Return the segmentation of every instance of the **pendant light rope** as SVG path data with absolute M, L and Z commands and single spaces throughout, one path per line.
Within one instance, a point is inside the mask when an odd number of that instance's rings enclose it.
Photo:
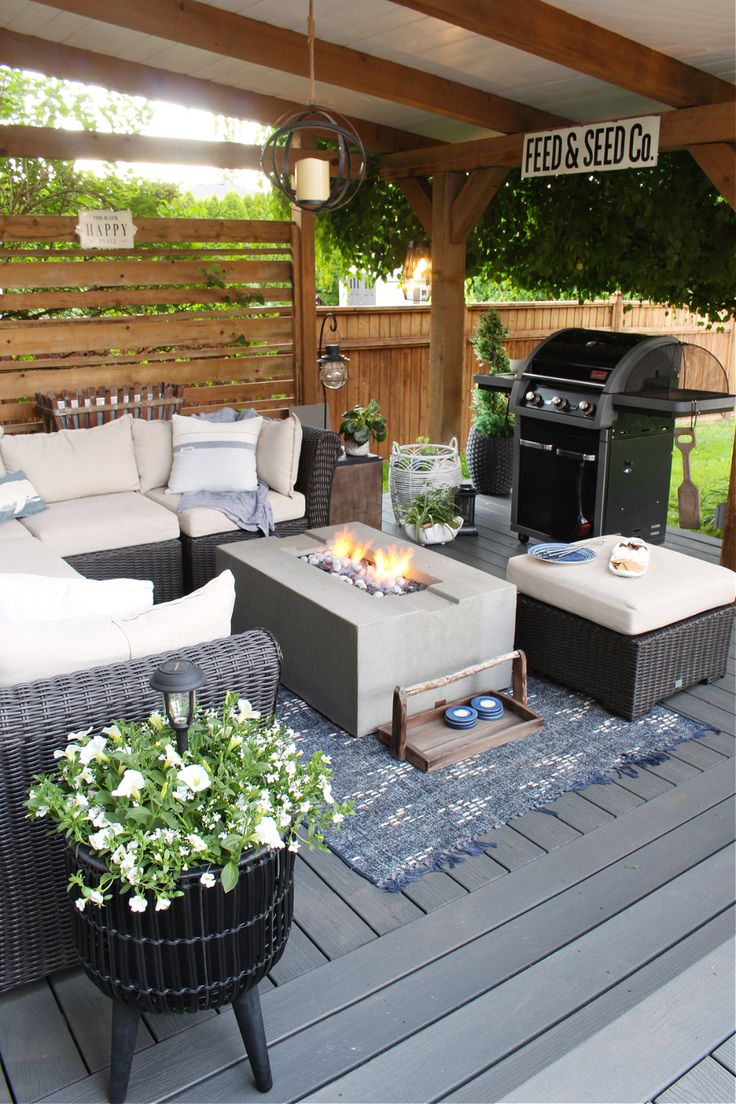
M 308 0 L 307 36 L 308 58 L 308 107 L 302 111 L 286 115 L 277 122 L 261 153 L 261 168 L 273 187 L 281 191 L 293 205 L 309 211 L 331 210 L 340 207 L 352 199 L 365 178 L 367 162 L 365 151 L 360 138 L 352 125 L 341 115 L 316 105 L 314 0 Z M 295 164 L 309 147 L 322 155 L 321 161 L 327 153 L 330 161 L 329 185 L 325 182 L 319 198 L 297 198 Z

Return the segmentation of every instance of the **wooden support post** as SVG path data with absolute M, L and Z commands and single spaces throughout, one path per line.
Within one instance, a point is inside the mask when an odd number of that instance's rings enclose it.
M 294 304 L 294 373 L 297 403 L 310 404 L 322 402 L 323 397 L 320 388 L 316 363 L 317 346 L 316 293 L 315 274 L 314 215 L 295 207 L 292 211 L 293 284 Z
M 460 433 L 464 397 L 462 393 L 465 314 L 464 286 L 466 245 L 453 243 L 450 238 L 453 203 L 466 181 L 462 173 L 442 173 L 434 177 L 432 213 L 432 284 L 429 374 L 429 437 L 436 442 L 446 442 Z
M 736 572 L 736 437 L 735 439 L 730 472 L 729 485 L 727 497 L 726 514 L 721 551 L 720 563 Z
M 620 332 L 623 328 L 623 300 L 621 290 L 614 291 L 612 303 L 612 312 L 611 329 L 615 332 Z

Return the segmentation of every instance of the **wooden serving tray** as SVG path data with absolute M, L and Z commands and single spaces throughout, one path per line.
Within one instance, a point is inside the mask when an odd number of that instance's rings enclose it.
M 422 771 L 433 771 L 484 751 L 521 738 L 542 725 L 544 719 L 527 705 L 526 660 L 523 652 L 516 651 L 434 681 L 403 688 L 397 687 L 394 692 L 394 709 L 392 723 L 379 727 L 377 731 L 380 741 L 388 746 L 395 758 L 405 760 Z M 439 687 L 513 659 L 513 696 L 493 691 L 488 691 L 504 704 L 504 716 L 496 720 L 479 720 L 474 728 L 467 730 L 456 730 L 444 723 L 444 711 L 449 706 L 470 704 L 471 697 L 439 702 L 431 709 L 408 719 L 406 700 L 408 696 Z

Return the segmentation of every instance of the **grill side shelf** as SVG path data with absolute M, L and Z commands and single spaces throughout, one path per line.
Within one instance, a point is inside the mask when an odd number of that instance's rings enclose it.
M 636 394 L 616 394 L 612 397 L 614 409 L 632 411 L 669 414 L 675 416 L 697 413 L 720 412 L 732 410 L 736 401 L 736 396 L 719 393 L 695 392 L 680 392 L 678 396 L 665 397 L 658 393 L 637 392 Z

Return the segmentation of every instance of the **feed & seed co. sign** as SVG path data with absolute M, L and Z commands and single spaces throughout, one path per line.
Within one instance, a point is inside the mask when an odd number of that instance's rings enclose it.
M 522 178 L 607 171 L 630 168 L 647 168 L 656 166 L 658 157 L 660 117 L 655 115 L 612 122 L 598 123 L 525 135 L 521 168 Z

